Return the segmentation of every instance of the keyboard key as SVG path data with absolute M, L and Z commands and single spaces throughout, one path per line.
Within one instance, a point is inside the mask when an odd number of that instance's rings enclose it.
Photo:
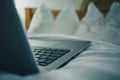
M 40 59 L 46 58 L 49 56 L 43 55 L 39 57 L 42 58 Z
M 63 56 L 60 54 L 51 54 L 51 56 L 58 57 Z
M 47 60 L 45 59 L 39 59 L 36 61 L 41 62 L 43 62 Z
M 50 50 L 47 50 L 46 53 L 52 53 L 54 51 Z
M 47 66 L 48 64 L 44 62 L 39 62 L 38 64 L 42 66 Z
M 39 53 L 45 53 L 47 51 L 45 50 L 40 50 Z
M 35 55 L 39 55 L 39 52 L 34 52 Z
M 54 51 L 53 54 L 62 54 L 63 55 L 67 53 L 63 52 Z
M 53 62 L 55 60 L 49 60 L 49 59 L 45 61 L 48 65 L 49 64 Z
M 48 56 L 52 53 L 46 53 L 44 55 Z
M 42 55 L 36 55 L 35 58 L 38 58 Z
M 39 52 L 34 55 L 38 56 L 36 55 L 41 55 L 45 53 L 39 53 Z
M 37 52 L 39 51 L 39 49 L 35 49 L 32 51 Z
M 58 58 L 58 57 L 57 57 L 50 56 L 46 58 L 49 59 L 54 60 Z

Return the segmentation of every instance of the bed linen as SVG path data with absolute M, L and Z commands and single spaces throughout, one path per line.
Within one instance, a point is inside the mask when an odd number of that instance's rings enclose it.
M 51 27 L 53 26 L 53 22 L 54 20 L 52 14 L 49 9 L 48 9 L 44 3 L 42 3 L 38 8 L 31 21 L 29 30 L 27 32 L 28 36 L 33 36 L 37 34 L 40 34 L 41 31 L 41 33 L 44 32 L 48 32 Z
M 89 26 L 93 26 L 95 23 L 101 21 L 99 20 L 105 16 L 101 13 L 93 2 L 92 2 L 90 3 L 89 3 L 87 11 L 85 15 L 82 19 L 81 22 L 83 22 L 87 24 Z
M 92 34 L 88 36 L 90 37 L 86 36 L 87 37 L 83 36 L 84 37 L 74 35 L 74 36 L 63 35 L 59 35 L 53 34 L 52 35 L 46 34 L 37 35 L 33 37 L 28 37 L 35 39 L 33 38 L 39 39 L 39 37 L 47 37 L 61 39 L 66 39 L 83 40 L 88 40 L 92 41 L 92 45 L 86 50 L 79 55 L 78 57 L 73 60 L 68 64 L 62 68 L 57 70 L 55 70 L 48 72 L 40 74 L 25 76 L 24 77 L 13 74 L 2 72 L 0 72 L 0 80 L 36 80 L 120 80 L 120 60 L 120 45 L 118 45 L 120 40 L 118 40 L 119 41 L 115 43 L 107 40 L 106 41 L 107 37 L 111 38 L 112 36 L 116 36 L 116 35 L 117 34 L 120 35 L 118 33 L 119 31 L 116 33 L 111 33 L 110 35 L 112 34 L 116 34 L 115 35 L 105 37 L 105 40 L 102 35 L 104 34 L 100 34 L 98 33 L 102 33 L 99 31 L 102 31 L 107 32 L 103 30 L 105 29 L 105 26 L 100 26 L 95 28 L 95 26 L 93 26 L 92 31 L 96 31 Z M 120 4 L 118 2 L 117 4 L 117 8 L 113 6 L 110 11 L 110 14 L 108 15 L 116 14 L 111 12 L 114 12 L 113 8 L 119 11 L 120 8 L 119 7 Z M 116 32 L 116 29 L 107 29 L 111 32 L 115 32 L 113 30 Z M 118 17 L 112 17 L 112 19 L 119 21 Z M 97 26 L 102 23 L 100 22 L 101 23 L 96 23 Z M 96 36 L 98 35 L 93 36 L 96 33 L 100 36 Z M 37 40 L 34 44 L 38 44 Z M 83 23 L 82 25 L 87 26 L 85 25 L 88 25 Z M 119 16 L 119 12 L 118 11 L 117 16 Z M 113 23 L 109 25 L 112 25 L 112 27 L 114 22 Z M 107 18 L 110 19 L 111 21 L 111 18 Z M 109 24 L 109 19 L 108 22 Z M 117 27 L 119 26 L 118 24 Z M 89 27 L 88 30 L 90 29 Z M 117 38 L 119 39 L 119 37 Z
M 53 17 L 54 17 L 51 12 L 49 8 L 43 3 L 37 8 L 37 10 L 34 15 L 30 24 L 30 27 L 27 32 L 27 35 L 31 37 L 39 34 L 49 33 L 50 34 L 58 34 L 73 35 L 75 33 L 79 25 L 79 19 L 76 13 L 76 11 L 74 7 L 70 5 L 66 5 L 62 11 L 61 9 L 61 11 L 55 20 Z
M 14 78 L 11 80 L 119 80 L 120 78 L 120 73 L 119 69 L 120 63 L 120 46 L 113 44 L 101 41 L 94 40 L 93 39 L 92 44 L 86 51 L 82 52 L 77 58 L 73 60 L 68 64 L 64 67 L 60 69 L 51 71 L 46 73 L 39 74 L 28 76 L 23 77 L 15 75 L 5 73 L 2 75 L 0 75 L 0 80 L 8 80 L 9 77 Z M 57 35 L 52 35 L 44 34 L 44 35 L 33 37 L 39 39 L 39 37 L 44 37 L 44 38 L 49 36 L 50 38 L 63 39 L 83 40 L 85 40 L 84 39 L 77 37 L 73 36 Z M 37 44 L 37 43 L 38 42 L 34 43 Z
M 92 40 L 92 39 L 101 41 L 108 42 L 113 44 L 120 45 L 120 18 L 119 20 L 120 14 L 119 16 L 120 12 L 120 3 L 116 2 L 114 2 L 110 8 L 110 9 L 106 16 L 104 18 L 102 14 L 101 16 L 100 10 L 99 12 L 93 3 L 90 3 L 88 9 L 87 13 L 81 22 L 77 31 L 74 35 L 80 37 L 90 40 Z M 96 16 L 91 16 L 91 15 L 95 15 Z M 92 18 L 93 17 L 95 18 Z

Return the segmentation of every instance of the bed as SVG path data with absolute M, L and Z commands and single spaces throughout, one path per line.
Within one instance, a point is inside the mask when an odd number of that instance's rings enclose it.
M 6 76 L 7 76 L 12 79 L 12 78 L 16 80 L 35 80 L 33 79 L 39 80 L 37 79 L 44 80 L 120 80 L 120 73 L 119 69 L 120 63 L 120 19 L 118 19 L 120 16 L 119 17 L 120 9 L 120 5 L 119 0 L 116 0 L 118 2 L 116 3 L 112 3 L 115 1 L 115 0 L 84 0 L 81 10 L 78 10 L 77 13 L 80 22 L 78 27 L 74 34 L 67 33 L 65 34 L 52 34 L 54 33 L 41 34 L 42 33 L 38 31 L 39 34 L 29 35 L 28 34 L 28 38 L 50 37 L 53 38 L 81 40 L 88 40 L 92 41 L 92 43 L 90 47 L 81 54 L 75 59 L 73 60 L 68 64 L 62 68 L 45 73 L 21 77 L 21 76 L 10 74 L 2 74 L 5 76 L 0 76 L 1 79 L 6 80 Z M 35 9 L 27 8 L 25 9 L 26 15 L 26 29 L 29 31 L 31 23 L 30 24 L 33 15 L 35 11 Z M 52 11 L 53 16 L 54 14 L 54 19 L 58 17 L 55 17 L 58 15 L 59 11 L 53 10 Z M 38 45 L 40 44 L 38 43 L 40 42 L 36 41 L 31 44 Z M 96 8 L 95 8 L 94 4 L 98 7 Z M 113 5 L 110 9 L 110 6 L 113 4 Z M 93 13 L 93 14 L 88 15 L 90 14 L 87 13 Z M 94 13 L 93 12 L 93 8 L 95 12 Z M 117 11 L 118 13 L 114 12 Z M 98 10 L 99 8 L 100 12 Z M 101 11 L 102 13 L 102 14 L 100 13 Z M 91 2 L 92 2 L 94 3 L 90 3 Z M 107 16 L 106 18 L 104 17 Z M 102 7 L 101 5 L 102 3 Z M 91 10 L 92 8 L 92 12 Z M 87 18 L 86 16 L 87 14 Z
M 26 28 L 28 36 L 28 37 L 32 37 L 39 36 L 45 34 L 55 34 L 73 36 L 81 37 L 87 39 L 92 39 L 106 41 L 114 44 L 120 44 L 118 43 L 119 41 L 119 13 L 117 16 L 114 10 L 111 9 L 115 7 L 116 6 L 112 6 L 112 3 L 115 2 L 120 2 L 119 0 L 110 0 L 106 1 L 102 0 L 84 0 L 82 5 L 81 6 L 80 10 L 73 9 L 73 6 L 71 9 L 71 6 L 65 7 L 65 9 L 61 10 L 51 10 L 47 8 L 43 3 L 42 7 L 38 7 L 37 12 L 36 9 L 34 8 L 25 8 L 26 20 L 25 19 L 26 23 Z M 108 36 L 110 38 L 108 38 L 104 36 Z M 118 36 L 118 38 L 115 38 L 115 36 Z M 117 27 L 112 27 L 112 26 L 116 26 Z M 116 15 L 116 17 L 113 16 Z M 116 41 L 113 40 L 116 39 Z M 36 13 L 34 12 L 36 11 Z M 109 26 L 111 27 L 108 27 Z
M 68 64 L 64 67 L 60 69 L 53 71 L 49 72 L 44 76 L 50 76 L 49 79 L 52 80 L 52 79 L 59 80 L 59 79 L 66 80 L 119 80 L 120 78 L 119 66 L 120 66 L 120 43 L 119 45 L 120 38 L 119 34 L 120 30 L 120 25 L 119 23 L 120 19 L 118 19 L 120 11 L 119 8 L 118 8 L 114 6 L 120 5 L 119 3 L 112 3 L 116 0 L 108 0 L 108 2 L 105 0 L 98 0 L 100 1 L 94 0 L 84 0 L 82 7 L 80 10 L 76 11 L 80 22 L 79 25 L 79 29 L 78 27 L 74 34 L 72 33 L 67 33 L 70 28 L 68 30 L 68 27 L 63 29 L 59 28 L 60 27 L 56 25 L 52 31 L 49 27 L 49 30 L 45 32 L 48 34 L 42 34 L 42 31 L 44 31 L 44 29 L 40 31 L 38 31 L 38 33 L 34 35 L 28 35 L 28 37 L 31 38 L 48 37 L 52 38 L 65 39 L 84 40 L 88 40 L 92 41 L 92 45 L 85 51 L 75 59 Z M 30 29 L 29 24 L 33 14 L 32 9 L 28 8 L 26 8 L 26 14 L 28 17 L 28 21 L 26 17 L 26 25 L 28 30 L 28 34 L 29 34 L 29 29 Z M 52 10 L 52 14 L 54 15 L 54 19 L 58 18 L 60 12 Z M 39 41 L 34 41 L 36 42 L 29 43 L 35 45 L 39 45 Z M 77 22 L 76 18 L 72 18 L 74 23 L 75 20 Z M 70 25 L 68 26 L 70 26 L 75 23 L 70 24 L 69 22 Z M 58 30 L 60 30 L 62 31 L 60 33 Z M 97 7 L 97 8 L 95 7 L 96 5 Z M 115 12 L 118 11 L 118 13 Z M 72 30 L 74 29 L 72 28 L 71 28 Z M 50 29 L 51 31 L 51 32 L 49 31 Z M 56 30 L 57 30 L 57 32 L 55 32 Z M 65 76 L 66 74 L 67 76 L 67 77 Z M 42 78 L 45 79 L 45 77 Z M 118 0 L 116 1 L 119 2 Z M 38 27 L 37 30 L 39 29 Z M 28 10 L 28 14 L 27 12 Z

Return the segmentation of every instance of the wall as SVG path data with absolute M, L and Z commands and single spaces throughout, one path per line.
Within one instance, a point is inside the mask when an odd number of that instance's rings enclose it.
M 29 7 L 34 8 L 38 8 L 36 7 L 40 6 L 40 5 L 43 1 L 49 9 L 59 9 L 60 10 L 64 8 L 67 4 L 72 5 L 76 8 L 74 9 L 80 9 L 81 6 L 80 5 L 82 4 L 83 0 L 16 0 L 16 7 L 20 16 L 20 18 L 24 26 L 25 26 L 25 13 L 24 15 L 25 11 L 24 13 L 24 8 Z

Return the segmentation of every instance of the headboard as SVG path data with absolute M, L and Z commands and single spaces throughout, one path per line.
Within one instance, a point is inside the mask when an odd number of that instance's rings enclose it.
M 94 2 L 98 9 L 105 15 L 106 15 L 110 8 L 111 4 L 115 1 L 119 1 L 120 3 L 120 0 L 84 0 L 82 4 L 82 5 L 81 9 L 76 11 L 77 14 L 79 19 L 82 19 L 84 16 L 87 10 L 88 6 L 88 5 L 90 2 Z M 35 8 L 25 8 L 25 22 L 26 30 L 29 28 L 31 20 L 36 10 Z M 55 19 L 56 17 L 59 13 L 61 11 L 57 10 L 51 10 L 51 11 L 53 15 Z

